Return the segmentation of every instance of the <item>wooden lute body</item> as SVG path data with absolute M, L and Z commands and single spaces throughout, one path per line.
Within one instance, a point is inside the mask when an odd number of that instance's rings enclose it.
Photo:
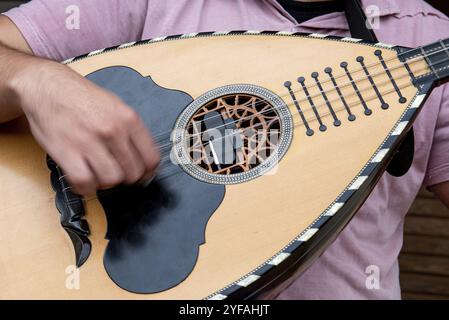
M 11 124 L 0 129 L 0 195 L 0 298 L 137 299 L 221 299 L 229 297 L 251 297 L 276 286 L 293 273 L 303 271 L 337 235 L 367 197 L 391 158 L 393 152 L 411 125 L 431 88 L 447 75 L 444 47 L 449 41 L 440 42 L 442 54 L 431 58 L 425 48 L 414 51 L 381 44 L 366 43 L 355 39 L 271 32 L 235 32 L 198 34 L 156 39 L 98 51 L 66 62 L 69 67 L 115 93 L 139 111 L 154 136 L 158 137 L 175 129 L 186 129 L 195 118 L 208 128 L 219 126 L 240 129 L 244 125 L 278 130 L 278 141 L 270 144 L 267 157 L 249 166 L 250 150 L 234 140 L 231 152 L 244 163 L 237 166 L 221 165 L 216 152 L 212 152 L 212 164 L 202 166 L 194 163 L 170 164 L 170 173 L 163 172 L 145 189 L 127 189 L 82 202 L 65 183 L 63 173 L 50 161 L 54 191 L 51 186 L 44 152 L 27 132 Z M 91 235 L 83 234 L 71 225 L 66 225 L 80 246 L 90 239 L 92 251 L 89 257 L 90 247 L 78 248 L 78 264 L 85 262 L 79 270 L 70 269 L 75 260 L 71 240 L 61 227 L 55 202 L 55 192 L 61 216 L 75 212 L 78 223 L 85 212 Z M 176 160 L 186 160 L 194 152 L 202 154 L 211 141 L 185 149 L 182 135 L 174 134 L 170 143 Z M 66 288 L 74 273 L 79 272 L 79 288 Z M 215 119 L 204 120 L 209 111 Z M 124 217 L 136 214 L 132 221 Z

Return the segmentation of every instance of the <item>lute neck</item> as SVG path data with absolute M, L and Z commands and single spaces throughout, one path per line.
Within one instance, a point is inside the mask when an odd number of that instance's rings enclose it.
M 400 55 L 401 60 L 405 62 L 412 59 L 416 59 L 418 57 L 423 57 L 429 68 L 429 72 L 425 76 L 420 76 L 417 80 L 418 83 L 422 82 L 422 83 L 431 81 L 435 82 L 437 86 L 445 83 L 449 81 L 449 38 L 447 39 L 438 41 L 428 45 L 423 46 L 410 50 L 404 50 Z

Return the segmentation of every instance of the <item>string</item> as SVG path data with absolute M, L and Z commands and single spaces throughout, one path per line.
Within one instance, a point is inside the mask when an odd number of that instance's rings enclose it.
M 254 118 L 262 114 L 268 113 L 273 111 L 273 109 L 277 109 L 277 107 L 273 107 L 265 111 L 256 113 L 246 117 L 233 121 L 234 122 L 224 124 L 207 130 L 201 131 L 197 133 L 192 134 L 188 141 L 192 141 L 192 137 L 200 135 L 212 130 L 227 126 L 234 123 L 238 123 L 242 121 Z M 159 147 L 162 152 L 161 154 L 162 158 L 167 155 L 167 151 L 169 153 L 173 145 L 174 144 L 170 143 Z M 328 100 L 328 103 L 331 104 L 335 102 L 339 102 L 342 98 L 338 97 L 332 100 Z M 382 86 L 390 83 L 392 81 L 388 80 L 380 83 L 376 83 L 377 86 Z M 327 106 L 327 102 L 320 104 L 314 106 L 318 109 Z M 366 81 L 369 79 L 366 77 L 359 79 L 353 81 L 358 82 Z M 302 108 L 303 114 L 313 109 L 311 108 Z M 352 82 L 346 83 L 348 84 L 338 86 L 341 88 L 339 89 L 344 88 L 352 84 Z M 308 98 L 304 98 L 306 99 L 297 100 L 298 103 L 302 104 L 303 102 L 307 102 Z M 401 79 L 409 75 L 408 73 L 396 78 L 396 80 Z M 436 65 L 446 61 L 447 59 L 439 61 L 434 65 Z M 367 90 L 371 88 L 370 85 L 367 87 L 362 89 L 361 91 Z M 426 71 L 428 67 L 418 70 L 419 71 Z M 374 76 L 380 75 L 384 75 L 384 71 L 375 75 Z M 394 68 L 390 68 L 391 71 L 401 66 L 397 66 Z M 351 97 L 355 96 L 355 92 L 348 96 Z M 315 96 L 320 98 L 321 93 Z M 228 136 L 224 136 L 218 139 L 222 139 Z M 417 62 L 421 62 L 421 60 L 412 62 L 413 63 Z M 311 121 L 306 119 L 306 123 Z M 292 106 L 291 102 L 288 106 Z M 330 91 L 326 92 L 330 94 Z M 349 97 L 345 97 L 346 100 Z M 293 116 L 297 115 L 295 113 Z
M 228 123 L 196 133 L 192 136 L 203 134 L 207 132 L 231 125 L 247 119 L 245 119 L 244 117 L 233 122 Z M 354 81 L 355 83 L 365 81 L 370 79 L 365 75 L 364 77 L 338 85 L 340 89 L 350 86 Z M 255 117 L 261 114 L 264 114 L 278 109 L 282 107 L 282 106 L 278 107 L 274 107 L 262 112 L 260 112 L 253 114 L 247 118 Z M 407 62 L 408 65 L 418 62 L 422 62 L 422 56 L 420 56 L 415 58 L 408 61 Z M 171 149 L 173 143 L 169 142 L 169 143 L 159 146 L 159 150 L 163 150 L 167 148 Z M 395 70 L 405 65 L 406 64 L 401 62 L 400 64 L 388 69 L 391 71 Z M 444 62 L 449 61 L 446 57 L 445 59 L 433 64 L 428 65 L 430 68 L 436 65 Z M 385 70 L 382 70 L 379 72 L 369 76 L 374 77 L 385 74 Z M 300 105 L 301 104 L 308 101 L 309 97 L 305 98 L 297 101 Z M 322 94 L 321 92 L 317 94 L 310 97 L 313 101 L 314 98 L 320 97 Z M 335 91 L 333 90 L 329 90 L 327 91 L 323 91 L 324 94 L 329 94 Z M 440 50 L 442 51 L 437 51 L 425 57 L 433 55 L 446 50 Z M 319 83 L 322 85 L 332 80 L 330 79 Z M 317 87 L 317 85 L 313 85 L 308 87 L 310 91 L 313 88 Z M 305 108 L 301 111 L 306 112 L 311 110 L 311 108 Z M 273 100 L 264 100 L 260 103 L 264 103 Z M 320 107 L 325 106 L 325 104 L 315 106 Z M 295 91 L 292 92 L 297 93 L 301 91 L 299 90 Z M 217 117 L 222 115 L 211 117 L 212 118 Z M 289 95 L 285 95 L 281 97 L 285 97 Z M 346 74 L 342 75 L 346 77 Z M 169 141 L 169 139 L 166 140 Z
M 171 170 L 164 171 L 160 171 L 156 176 L 156 180 L 166 179 L 176 174 L 184 172 L 178 165 L 174 164 L 173 163 L 173 167 L 166 168 Z M 122 185 L 113 189 L 105 190 L 101 190 L 97 192 L 97 196 L 86 199 L 81 199 L 85 202 L 87 202 L 98 199 L 98 196 L 102 196 L 120 191 L 123 188 L 128 186 Z M 348 108 L 353 108 L 360 105 L 360 101 L 355 101 L 352 103 L 348 103 Z M 378 99 L 377 93 L 364 100 L 367 102 Z M 401 90 L 414 85 L 412 83 L 408 83 L 399 87 Z M 305 123 L 299 122 L 293 126 L 295 128 L 304 126 Z M 308 121 L 309 123 L 313 123 L 318 120 L 312 116 Z M 382 95 L 387 95 L 396 91 L 395 89 L 391 89 Z M 322 118 L 326 118 L 332 114 L 328 112 L 322 115 Z M 347 110 L 345 108 L 336 109 L 336 113 Z M 74 203 L 79 200 L 74 200 L 66 202 L 69 204 Z M 397 79 L 401 79 L 407 76 L 409 74 L 405 74 Z M 417 71 L 427 70 L 427 67 L 426 67 Z M 348 98 L 351 97 L 355 97 L 355 94 L 351 94 Z M 386 80 L 383 84 L 389 83 Z M 72 189 L 72 187 L 68 187 L 67 189 Z M 165 157 L 164 161 L 168 159 Z
M 431 56 L 448 50 L 444 48 L 434 52 L 430 54 L 424 55 L 420 55 L 416 57 L 405 62 L 400 62 L 400 64 L 388 69 L 391 70 L 395 70 L 407 64 L 423 61 L 423 58 L 427 58 Z M 154 138 L 163 137 L 163 139 L 155 139 L 155 143 L 159 143 L 164 141 L 168 141 L 167 137 L 169 137 L 172 131 L 167 131 L 154 136 Z M 385 63 L 396 60 L 398 56 L 402 56 L 411 52 L 418 49 L 413 49 L 401 53 L 394 57 L 384 60 Z M 381 61 L 364 66 L 368 69 L 376 66 L 380 66 L 382 65 Z M 342 73 L 337 76 L 334 76 L 334 79 L 337 80 L 347 76 L 347 73 Z M 254 106 L 260 105 L 262 103 L 269 103 L 274 101 L 272 100 L 263 99 L 260 103 L 256 103 Z M 351 73 L 354 74 L 364 71 L 364 67 L 358 69 L 352 70 Z M 333 80 L 328 78 L 327 80 L 320 82 L 321 86 L 327 84 Z M 344 88 L 352 84 L 350 80 L 339 87 Z M 384 74 L 385 70 L 382 70 L 378 73 L 370 75 L 373 77 Z M 319 86 L 316 84 L 308 87 L 309 90 L 315 89 Z M 309 97 L 313 99 L 321 96 L 321 93 Z M 356 82 L 367 80 L 367 77 L 362 77 L 364 78 L 355 80 Z M 160 149 L 167 146 L 171 146 L 171 143 L 164 145 L 160 146 Z M 303 99 L 298 101 L 298 103 L 302 103 L 307 101 L 307 99 Z M 279 97 L 284 98 L 289 96 L 289 93 Z M 295 94 L 300 92 L 302 90 L 295 90 L 297 91 L 291 91 Z M 210 118 L 213 119 L 221 116 L 222 115 L 217 115 Z M 330 91 L 322 91 L 326 94 L 330 93 Z M 188 129 L 194 124 L 191 124 L 186 128 Z M 222 126 L 226 126 L 233 123 L 229 123 Z M 439 63 L 445 62 L 448 60 L 444 60 Z M 200 134 L 206 132 L 206 131 L 197 133 Z M 216 128 L 212 128 L 208 130 L 218 129 Z M 310 111 L 310 108 L 306 109 Z M 276 109 L 280 107 L 274 108 Z
M 183 172 L 179 167 L 179 166 L 175 164 L 175 166 L 174 170 L 168 170 L 162 173 L 166 174 L 166 175 L 165 175 L 159 174 L 158 176 L 158 180 L 166 179 L 172 176 L 173 175 L 167 175 L 171 173 L 175 171 L 181 170 L 181 172 Z M 377 94 L 374 94 L 364 101 L 369 102 L 373 100 L 377 100 L 378 98 Z M 359 101 L 355 101 L 354 103 L 348 103 L 348 107 L 351 108 L 361 105 Z M 299 122 L 293 126 L 295 128 L 304 126 L 304 124 L 305 123 Z M 383 94 L 383 95 L 387 95 L 395 92 L 395 89 L 390 89 L 390 90 L 384 93 Z M 321 118 L 326 118 L 331 115 L 331 111 L 323 114 Z M 413 85 L 414 84 L 405 84 L 407 85 L 399 86 L 400 89 L 403 89 Z M 312 123 L 317 121 L 317 120 L 313 115 L 308 122 Z M 335 111 L 338 112 L 336 113 L 347 110 L 345 108 L 341 108 Z M 172 168 L 168 168 L 166 169 L 170 169 Z M 217 140 L 220 139 L 219 137 Z
M 444 48 L 444 49 L 436 51 L 431 54 L 419 56 L 406 62 L 409 64 L 417 62 L 423 62 L 422 57 L 427 58 L 438 53 L 444 51 L 448 50 Z M 429 66 L 430 68 L 444 62 L 449 61 L 446 58 L 433 64 L 429 64 L 428 67 L 418 70 L 418 72 L 427 70 Z M 105 190 L 98 191 L 97 195 L 102 195 L 111 192 L 117 192 L 120 186 L 113 189 Z M 319 120 L 312 116 L 311 118 L 306 120 L 306 122 L 311 123 Z M 401 62 L 399 65 L 389 69 L 394 70 L 406 64 Z M 331 112 L 327 112 L 321 115 L 322 118 L 325 118 L 331 114 Z M 368 77 L 363 77 L 362 79 L 358 79 L 355 81 L 360 82 L 368 79 Z M 340 84 L 340 89 L 353 83 L 349 82 L 342 86 Z M 384 74 L 385 70 L 381 72 L 370 76 L 375 76 L 379 75 Z M 254 114 L 249 118 L 255 118 L 258 114 L 262 114 L 263 112 L 258 113 Z M 356 102 L 354 105 L 347 105 L 350 107 L 358 106 L 360 102 Z M 88 201 L 93 200 L 98 198 L 96 197 L 89 199 L 84 199 L 84 201 Z M 403 55 L 407 53 L 417 49 L 412 49 L 399 55 Z M 363 68 L 356 71 L 351 71 L 354 73 L 364 71 Z M 401 79 L 409 75 L 407 74 L 403 75 L 396 79 Z M 378 98 L 377 94 L 372 97 L 374 98 L 365 101 L 370 101 L 374 99 Z M 384 60 L 386 62 L 397 59 L 394 57 L 390 59 Z M 384 81 L 379 85 L 383 85 L 388 83 L 391 81 Z M 399 88 L 402 89 L 414 84 L 409 84 Z M 294 125 L 294 127 L 303 126 L 303 123 L 298 123 L 300 124 Z M 337 79 L 347 75 L 345 74 L 333 78 Z M 326 80 L 328 81 L 321 82 L 322 85 L 332 80 L 330 79 Z M 163 156 L 161 164 L 168 158 Z M 354 96 L 354 92 L 348 97 L 344 97 L 347 99 Z M 326 105 L 327 104 L 322 104 L 315 107 L 318 108 Z M 338 112 L 343 111 L 346 109 L 344 108 L 336 110 Z M 385 94 L 389 94 L 397 90 L 391 90 Z M 265 112 L 272 112 L 274 108 L 271 108 Z M 233 122 L 236 123 L 244 120 L 245 118 Z M 311 97 L 317 97 L 321 96 L 321 93 Z M 339 101 L 339 98 L 334 100 L 328 103 Z M 302 111 L 307 111 L 311 110 L 311 108 L 307 108 Z M 379 63 L 376 64 L 367 66 L 367 68 L 375 65 L 379 65 Z M 299 102 L 297 103 L 306 101 L 306 99 L 297 101 Z M 65 189 L 68 190 L 73 188 L 71 186 Z M 220 128 L 219 127 L 208 129 L 209 130 Z M 308 87 L 311 88 L 316 87 L 317 85 Z M 207 131 L 196 133 L 201 134 Z M 170 142 L 169 147 L 173 146 Z M 292 106 L 292 103 L 287 105 Z M 219 138 L 222 139 L 227 136 Z M 160 171 L 159 177 L 162 173 Z M 362 92 L 367 89 L 366 87 Z M 225 125 L 224 126 L 229 125 L 229 123 Z M 161 146 L 161 150 L 164 146 Z M 416 61 L 416 59 L 420 59 Z M 161 136 L 161 134 L 157 136 Z M 436 70 L 439 71 L 440 69 Z

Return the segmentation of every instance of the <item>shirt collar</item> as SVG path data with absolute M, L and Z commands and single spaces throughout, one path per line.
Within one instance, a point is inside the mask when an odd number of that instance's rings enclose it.
M 301 27 L 313 29 L 335 29 L 339 30 L 348 31 L 349 27 L 344 13 L 339 12 L 332 13 L 317 17 L 299 24 Z M 379 8 L 378 16 L 381 17 L 400 13 L 400 9 L 397 3 L 397 0 L 361 0 L 362 4 L 365 9 L 369 6 L 375 6 Z M 294 18 L 287 12 L 283 8 L 276 0 L 266 0 L 274 6 L 287 18 L 297 26 L 298 24 Z

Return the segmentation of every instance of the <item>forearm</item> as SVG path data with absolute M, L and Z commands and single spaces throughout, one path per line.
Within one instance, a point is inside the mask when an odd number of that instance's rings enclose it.
M 20 74 L 20 70 L 22 70 L 34 61 L 37 62 L 41 60 L 33 57 L 32 52 L 24 38 L 13 22 L 5 16 L 0 15 L 0 123 L 8 121 L 22 114 L 20 106 L 20 99 L 19 94 L 14 86 L 18 75 Z
M 19 75 L 34 63 L 38 63 L 36 58 L 9 48 L 0 43 L 0 79 L 2 79 L 0 83 L 0 124 L 20 116 L 23 112 L 21 108 L 21 99 L 18 87 L 19 83 Z
M 89 195 L 99 189 L 108 188 L 121 184 L 130 184 L 147 181 L 153 176 L 160 158 L 159 153 L 144 123 L 133 109 L 116 96 L 89 81 L 63 64 L 35 57 L 18 29 L 8 18 L 0 15 L 0 48 L 0 123 L 13 119 L 23 113 L 27 118 L 30 129 L 36 140 L 62 169 L 74 191 L 83 195 Z

